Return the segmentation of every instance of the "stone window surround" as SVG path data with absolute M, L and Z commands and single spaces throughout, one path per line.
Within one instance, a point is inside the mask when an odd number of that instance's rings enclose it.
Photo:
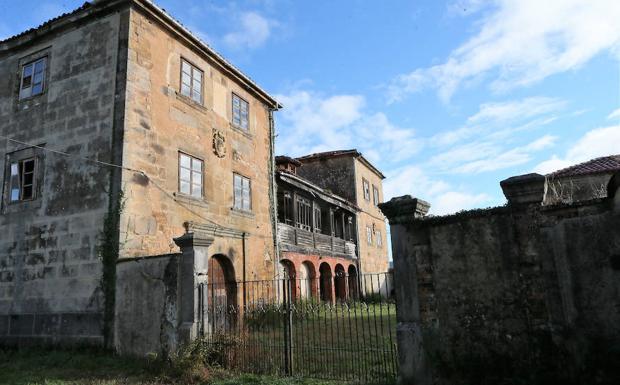
M 43 179 L 45 158 L 42 150 L 36 147 L 26 147 L 5 153 L 5 162 L 4 173 L 2 181 L 2 208 L 1 213 L 5 214 L 8 213 L 18 212 L 29 209 L 35 209 L 40 207 L 42 202 L 41 198 L 42 196 Z M 24 200 L 10 201 L 10 168 L 12 163 L 22 161 L 31 158 L 35 158 L 34 185 L 33 198 L 28 200 Z M 37 146 L 43 148 L 44 143 Z
M 182 199 L 204 200 L 205 196 L 205 162 L 204 158 L 196 156 L 186 151 L 178 150 L 177 183 L 177 190 L 175 195 Z M 200 197 L 191 195 L 191 181 L 190 184 L 190 194 L 185 193 L 181 192 L 181 156 L 183 155 L 187 156 L 191 159 L 195 159 L 201 162 L 201 193 Z
M 367 225 L 366 226 L 367 244 L 370 245 L 372 245 L 372 233 L 373 231 L 371 227 Z
M 16 102 L 15 107 L 17 111 L 25 111 L 43 102 L 46 102 L 49 88 L 51 81 L 51 71 L 52 61 L 51 46 L 48 46 L 28 54 L 19 58 L 14 78 L 13 93 Z M 43 88 L 42 92 L 28 97 L 20 98 L 20 94 L 22 82 L 23 67 L 45 57 L 47 59 L 45 68 L 44 77 Z
M 205 79 L 205 71 L 183 56 L 180 57 L 179 74 L 179 89 L 178 93 L 181 97 L 186 98 L 190 101 L 204 108 L 204 103 L 205 97 L 204 93 Z M 190 86 L 190 93 L 191 94 L 187 95 L 182 92 L 183 86 L 183 62 L 189 65 L 192 71 L 191 79 L 190 80 L 192 83 Z M 201 74 L 200 95 L 200 101 L 195 100 L 192 95 L 193 88 L 193 82 L 194 80 L 193 73 L 195 70 Z
M 231 127 L 247 135 L 251 135 L 250 124 L 250 103 L 246 99 L 242 97 L 236 92 L 232 91 L 231 94 L 231 116 L 230 123 Z M 234 123 L 234 103 L 235 97 L 239 99 L 240 103 L 245 103 L 247 107 L 247 127 L 245 128 L 239 125 Z
M 251 179 L 240 173 L 233 170 L 233 194 L 232 210 L 240 213 L 244 213 L 251 214 L 253 205 L 252 202 L 252 186 Z M 242 190 L 243 188 L 243 183 L 246 179 L 248 181 L 249 191 L 249 208 L 241 207 L 237 207 L 236 203 L 235 182 L 236 177 L 241 178 L 242 186 Z M 243 196 L 241 198 L 241 206 L 243 206 Z M 243 194 L 243 189 L 241 193 Z
M 370 201 L 370 184 L 368 180 L 364 178 L 362 178 L 363 194 L 364 198 L 366 201 Z
M 372 185 L 373 202 L 376 207 L 380 202 L 380 198 L 379 189 L 373 184 Z

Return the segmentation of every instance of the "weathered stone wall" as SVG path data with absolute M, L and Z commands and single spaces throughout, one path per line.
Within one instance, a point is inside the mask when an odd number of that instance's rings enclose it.
M 610 198 L 570 205 L 542 206 L 538 200 L 491 209 L 467 212 L 445 217 L 414 218 L 413 213 L 398 212 L 407 199 L 389 202 L 382 206 L 390 218 L 395 266 L 396 293 L 399 306 L 399 348 L 403 381 L 428 381 L 426 369 L 430 368 L 436 383 L 554 383 L 617 383 L 620 340 L 620 206 Z
M 359 159 L 355 159 L 355 187 L 357 199 L 356 204 L 363 210 L 358 215 L 357 219 L 358 237 L 358 249 L 360 264 L 360 269 L 362 273 L 376 273 L 387 272 L 388 268 L 388 248 L 385 217 L 381 211 L 375 204 L 373 198 L 373 185 L 379 190 L 379 202 L 383 201 L 382 178 L 375 173 L 362 163 Z M 363 180 L 368 181 L 370 186 L 370 200 L 364 199 Z M 367 226 L 375 231 L 372 235 L 372 244 L 369 245 L 367 241 Z M 381 236 L 381 243 L 377 240 Z
M 548 177 L 547 186 L 547 190 L 545 194 L 544 203 L 546 205 L 562 203 L 572 203 L 599 198 L 603 198 L 607 196 L 606 188 L 612 175 L 611 173 L 601 173 L 597 174 L 590 174 L 578 176 L 564 177 Z
M 210 252 L 223 255 L 232 261 L 237 279 L 241 279 L 245 261 L 246 279 L 273 278 L 275 254 L 272 227 L 273 207 L 270 197 L 270 152 L 271 144 L 268 106 L 237 81 L 198 48 L 137 8 L 132 10 L 130 20 L 128 78 L 123 160 L 126 167 L 144 171 L 148 177 L 129 171 L 122 173 L 126 202 L 121 221 L 121 259 L 170 253 L 178 250 L 172 240 L 185 232 L 184 223 L 189 221 L 211 226 L 235 229 L 238 234 L 246 233 L 245 240 L 240 236 L 231 237 L 217 233 Z M 179 151 L 204 160 L 204 192 L 202 198 L 192 198 L 178 193 Z M 204 72 L 203 91 L 204 102 L 199 104 L 180 94 L 180 68 L 182 57 Z M 252 212 L 233 211 L 233 171 L 251 179 L 252 193 Z M 232 125 L 232 91 L 249 102 L 249 132 L 244 132 Z M 225 154 L 215 152 L 213 142 L 215 129 L 225 137 Z
M 118 353 L 140 356 L 150 353 L 159 355 L 169 353 L 178 347 L 179 341 L 178 329 L 179 325 L 179 266 L 180 254 L 172 254 L 148 258 L 138 259 L 126 259 L 119 262 L 117 266 L 117 272 L 116 291 L 117 297 L 115 325 L 116 349 Z
M 43 146 L 44 150 L 0 139 L 0 166 L 3 189 L 0 216 L 0 337 L 0 343 L 57 342 L 80 342 L 101 343 L 103 298 L 100 283 L 102 267 L 98 258 L 97 247 L 108 207 L 108 192 L 110 187 L 110 169 L 81 159 L 85 157 L 106 162 L 112 161 L 112 136 L 120 20 L 119 13 L 114 12 L 85 24 L 76 25 L 31 39 L 25 44 L 5 44 L 0 54 L 0 134 L 24 142 Z M 36 196 L 32 201 L 8 203 L 8 176 L 10 160 L 22 156 L 35 156 L 37 161 Z M 45 91 L 42 95 L 19 101 L 18 92 L 22 65 L 43 56 L 48 56 Z M 70 153 L 68 157 L 45 150 L 54 150 Z
M 303 161 L 302 166 L 297 168 L 297 174 L 322 188 L 342 197 L 355 204 L 357 199 L 355 192 L 352 188 L 355 183 L 355 174 L 354 159 L 351 157 L 335 157 L 333 158 L 312 159 Z

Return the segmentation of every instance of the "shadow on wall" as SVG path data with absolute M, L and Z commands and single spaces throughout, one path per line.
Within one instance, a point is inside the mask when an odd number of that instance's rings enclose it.
M 609 181 L 607 197 L 568 204 L 542 206 L 546 184 L 545 177 L 536 173 L 510 178 L 500 183 L 509 203 L 502 207 L 464 212 L 442 217 L 427 217 L 429 203 L 407 196 L 397 198 L 380 205 L 391 225 L 399 327 L 397 331 L 401 382 L 421 384 L 620 384 L 620 311 L 620 195 L 619 189 L 620 173 Z

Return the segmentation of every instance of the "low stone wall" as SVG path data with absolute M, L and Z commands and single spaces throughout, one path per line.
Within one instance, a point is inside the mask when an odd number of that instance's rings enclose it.
M 571 205 L 541 206 L 545 177 L 530 175 L 501 182 L 509 204 L 503 207 L 465 212 L 443 217 L 424 217 L 429 204 L 409 197 L 396 198 L 381 207 L 390 220 L 391 227 L 398 311 L 398 337 L 402 383 L 478 384 L 519 383 L 620 383 L 617 364 L 620 359 L 620 203 L 612 196 Z
M 180 253 L 146 258 L 121 260 L 117 265 L 115 336 L 115 342 L 116 350 L 121 354 L 140 356 L 150 353 L 159 354 L 172 351 L 178 346 L 178 315 L 179 293 L 178 282 Z

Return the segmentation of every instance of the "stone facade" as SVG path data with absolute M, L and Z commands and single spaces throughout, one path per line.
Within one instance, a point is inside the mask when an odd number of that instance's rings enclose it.
M 126 14 L 119 10 L 103 10 L 95 19 L 91 14 L 94 9 L 88 8 L 81 13 L 88 22 L 78 25 L 62 25 L 52 32 L 34 37 L 28 34 L 0 43 L 0 159 L 3 192 L 0 209 L 0 326 L 0 342 L 17 343 L 71 341 L 82 343 L 102 343 L 103 298 L 100 283 L 102 268 L 97 252 L 98 240 L 108 208 L 108 193 L 110 186 L 110 169 L 82 159 L 87 158 L 108 162 L 113 161 L 113 138 L 115 95 L 124 91 L 116 88 L 118 56 L 123 43 L 119 32 Z M 32 200 L 10 202 L 10 164 L 28 158 L 35 160 L 34 195 Z M 42 93 L 29 98 L 19 99 L 22 66 L 28 63 L 46 57 L 45 79 Z M 52 152 L 47 149 L 66 153 L 70 156 Z
M 360 208 L 357 217 L 358 252 L 360 269 L 361 274 L 379 273 L 388 271 L 387 228 L 384 215 L 377 206 L 383 199 L 382 181 L 384 177 L 382 173 L 373 166 L 357 150 L 346 150 L 315 154 L 297 158 L 302 164 L 299 170 L 300 175 L 323 188 L 327 189 L 348 200 Z M 371 233 L 371 238 L 369 243 L 368 236 L 369 229 Z M 375 187 L 377 191 L 377 200 L 374 191 Z M 367 193 L 363 190 L 368 186 Z
M 406 196 L 381 205 L 391 224 L 398 314 L 398 340 L 402 383 L 490 384 L 495 383 L 617 383 L 620 377 L 617 367 L 620 336 L 618 301 L 620 290 L 620 207 L 614 197 L 620 194 L 616 184 L 609 183 L 610 197 L 576 203 L 545 206 L 541 205 L 546 183 L 544 176 L 532 174 L 502 181 L 502 187 L 510 204 L 503 207 L 465 212 L 443 217 L 423 217 L 429 205 Z
M 273 111 L 279 107 L 274 99 L 149 0 L 104 0 L 89 3 L 38 28 L 0 42 L 0 143 L 3 190 L 0 221 L 0 285 L 0 343 L 57 342 L 84 341 L 102 345 L 104 337 L 119 350 L 136 354 L 176 346 L 177 341 L 195 336 L 195 308 L 191 303 L 200 274 L 206 274 L 211 256 L 229 260 L 234 279 L 273 278 L 277 272 L 275 244 L 275 194 L 273 188 Z M 148 327 L 138 329 L 130 321 L 133 309 L 156 292 L 150 292 L 157 281 L 144 281 L 145 277 L 164 279 L 170 297 L 179 296 L 156 309 L 166 309 L 167 315 Z M 34 199 L 9 203 L 11 165 L 24 159 L 36 159 Z M 28 64 L 43 57 L 47 58 L 43 93 L 20 101 L 19 97 L 22 74 Z M 200 173 L 192 167 L 192 182 L 200 186 L 200 194 L 181 194 L 181 153 L 202 162 Z M 191 88 L 199 91 L 200 98 L 184 96 L 181 89 L 181 61 L 189 62 L 202 76 Z M 172 239 L 195 233 L 208 234 L 197 246 L 202 249 L 179 253 L 179 247 Z M 249 199 L 235 210 L 233 174 L 242 176 Z M 116 270 L 102 255 L 117 248 L 121 262 Z M 171 337 L 130 346 L 158 332 Z M 233 95 L 243 107 L 242 123 L 239 108 L 233 125 Z M 115 206 L 122 200 L 119 222 L 105 222 L 106 217 L 114 219 Z M 155 313 L 134 314 L 144 325 Z M 176 321 L 174 334 L 163 332 Z M 102 252 L 100 245 L 112 246 Z

